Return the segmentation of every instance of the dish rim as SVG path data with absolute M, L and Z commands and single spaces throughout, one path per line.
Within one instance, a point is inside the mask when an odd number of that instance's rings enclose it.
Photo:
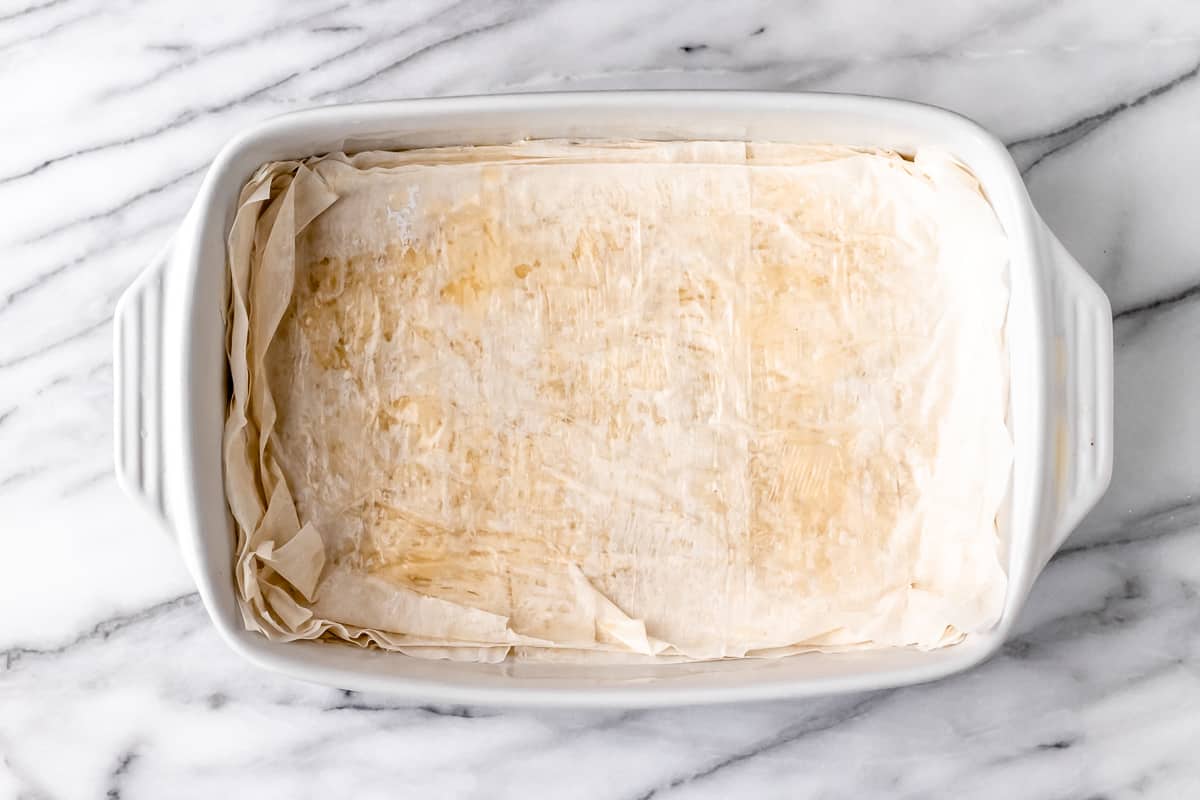
M 570 92 L 384 101 L 295 111 L 254 125 L 229 141 L 216 156 L 182 228 L 161 260 L 170 268 L 163 286 L 164 307 L 180 313 L 164 316 L 164 349 L 184 353 L 184 358 L 163 359 L 161 408 L 164 441 L 172 429 L 177 433 L 162 457 L 164 491 L 159 513 L 175 531 L 206 608 L 224 641 L 245 658 L 267 668 L 311 681 L 443 702 L 569 706 L 656 705 L 725 702 L 858 691 L 922 682 L 965 670 L 994 654 L 1006 638 L 1044 560 L 1042 554 L 1058 508 L 1047 475 L 1045 446 L 1052 409 L 1048 400 L 1049 373 L 1045 349 L 1034 349 L 1031 373 L 1042 377 L 1031 388 L 1034 407 L 1032 436 L 1043 446 L 1029 468 L 1041 492 L 1032 509 L 1025 551 L 1009 561 L 1009 586 L 1002 615 L 994 629 L 952 649 L 956 656 L 893 670 L 808 681 L 803 679 L 755 681 L 715 688 L 669 686 L 669 681 L 601 687 L 522 685 L 517 677 L 507 686 L 488 686 L 369 673 L 321 664 L 304 643 L 273 643 L 245 628 L 228 603 L 234 588 L 218 586 L 204 550 L 205 516 L 197 472 L 212 441 L 201 441 L 196 420 L 199 393 L 192 391 L 200 332 L 213 324 L 211 309 L 191 300 L 201 296 L 203 238 L 219 216 L 226 235 L 236 193 L 249 175 L 244 165 L 249 155 L 289 138 L 340 127 L 395 124 L 397 117 L 419 121 L 450 117 L 573 111 L 640 113 L 702 112 L 707 113 L 799 112 L 865 116 L 884 124 L 898 120 L 938 126 L 981 149 L 1000 169 L 984 187 L 989 196 L 1013 198 L 1019 209 L 1008 237 L 1042 279 L 1055 269 L 1045 231 L 1030 202 L 1019 173 L 1003 144 L 975 123 L 951 111 L 907 101 L 857 95 L 724 91 L 638 91 L 634 92 Z M 1031 336 L 1045 340 L 1051 314 L 1050 288 L 1042 283 L 1032 299 Z M 120 302 L 128 306 L 137 283 Z M 296 157 L 324 152 L 318 147 Z

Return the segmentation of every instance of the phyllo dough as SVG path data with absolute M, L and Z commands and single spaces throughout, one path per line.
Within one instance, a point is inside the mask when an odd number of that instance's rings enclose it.
M 231 398 L 224 445 L 227 492 L 237 527 L 236 587 L 246 626 L 277 640 L 329 638 L 425 657 L 470 660 L 692 660 L 890 647 L 938 648 L 995 624 L 1006 585 L 996 521 L 1010 472 L 1004 325 L 1008 301 L 1008 247 L 1002 228 L 971 173 L 944 153 L 734 142 L 524 142 L 511 145 L 332 155 L 264 165 L 244 188 L 229 240 Z

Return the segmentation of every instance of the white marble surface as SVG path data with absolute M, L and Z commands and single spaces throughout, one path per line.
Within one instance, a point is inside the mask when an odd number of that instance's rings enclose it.
M 1200 796 L 1200 253 L 1196 243 L 1200 188 L 1200 4 L 1077 0 L 767 3 L 379 0 L 149 2 L 88 0 L 4 0 L 0 5 L 0 730 L 0 797 L 45 798 L 255 796 L 680 798 L 742 796 L 788 797 L 1179 798 Z M 215 150 L 243 125 L 286 110 L 351 100 L 564 87 L 723 87 L 866 92 L 930 101 L 971 115 L 1010 142 L 1042 215 L 1109 293 L 1116 313 L 1117 457 L 1112 490 L 1040 579 L 1014 641 L 989 664 L 936 685 L 818 701 L 650 712 L 495 712 L 480 708 L 405 708 L 382 697 L 343 694 L 266 675 L 241 662 L 218 641 L 170 542 L 119 493 L 111 472 L 111 316 L 116 298 L 179 223 Z

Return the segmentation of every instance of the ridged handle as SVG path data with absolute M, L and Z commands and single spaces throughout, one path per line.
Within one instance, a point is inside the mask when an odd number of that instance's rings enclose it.
M 169 529 L 163 466 L 162 413 L 162 316 L 165 268 L 173 249 L 169 242 L 119 299 L 114 317 L 114 427 L 117 480 L 128 495 L 140 501 Z
M 1054 473 L 1058 510 L 1052 539 L 1042 557 L 1047 561 L 1104 494 L 1111 480 L 1113 452 L 1113 327 L 1110 303 L 1106 295 L 1052 233 L 1045 227 L 1044 236 L 1053 267 L 1053 323 L 1055 380 L 1052 388 L 1054 408 Z

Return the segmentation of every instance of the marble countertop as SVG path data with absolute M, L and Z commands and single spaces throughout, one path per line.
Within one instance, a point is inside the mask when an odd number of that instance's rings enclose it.
M 1200 327 L 1200 179 L 1200 4 L 1074 0 L 769 3 L 381 0 L 151 2 L 86 0 L 3 0 L 0 17 L 0 578 L 0 798 L 91 798 L 256 796 L 686 798 L 740 796 L 778 797 L 1171 798 L 1200 796 Z M 115 300 L 180 222 L 216 149 L 243 126 L 286 110 L 356 100 L 501 91 L 618 87 L 696 87 L 842 91 L 890 95 L 940 104 L 973 117 L 1009 143 L 1040 213 L 1111 296 L 1116 318 L 1116 462 L 1112 489 L 1040 578 L 1014 638 L 998 657 L 966 674 L 928 686 L 823 700 L 659 711 L 549 712 L 402 706 L 386 697 L 343 693 L 272 676 L 243 663 L 217 639 L 172 543 L 118 491 L 111 467 L 111 318 Z

